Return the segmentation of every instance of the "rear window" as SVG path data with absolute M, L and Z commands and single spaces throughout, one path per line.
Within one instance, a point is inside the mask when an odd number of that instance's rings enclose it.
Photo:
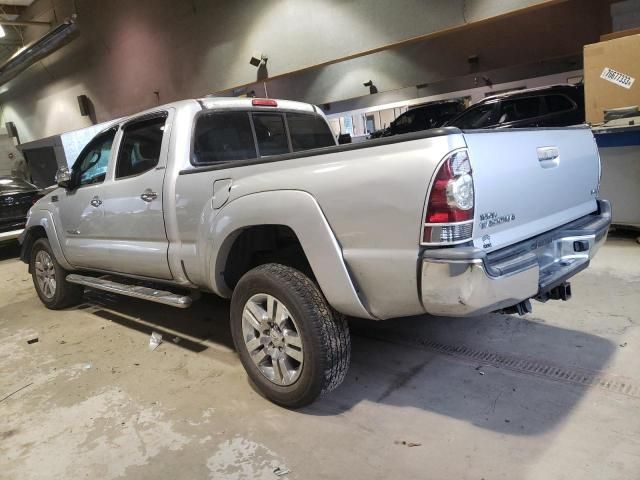
M 260 156 L 269 156 L 289 153 L 289 148 L 284 121 L 283 115 L 279 114 L 263 113 L 255 113 L 252 115 Z
M 335 140 L 329 127 L 322 117 L 317 115 L 292 113 L 234 111 L 204 113 L 197 118 L 194 133 L 192 163 L 196 165 L 207 165 L 253 159 L 278 155 L 331 146 L 335 146 Z
M 237 160 L 255 159 L 257 156 L 248 112 L 219 112 L 204 115 L 198 118 L 195 128 L 194 141 L 194 164 L 212 164 Z
M 335 145 L 333 135 L 327 124 L 321 117 L 313 115 L 297 114 L 291 114 L 287 113 L 287 119 L 292 147 L 294 152 L 331 146 Z

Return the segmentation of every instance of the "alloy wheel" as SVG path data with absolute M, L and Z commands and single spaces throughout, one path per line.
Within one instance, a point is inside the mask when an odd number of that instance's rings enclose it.
M 299 377 L 301 373 L 304 359 L 303 344 L 296 321 L 283 303 L 272 295 L 259 293 L 252 296 L 246 303 L 243 311 L 242 322 L 243 338 L 251 359 L 263 375 L 276 385 L 283 386 L 292 385 Z
M 56 292 L 56 276 L 54 263 L 49 253 L 44 250 L 39 250 L 36 256 L 34 265 L 37 283 L 40 291 L 46 298 L 50 299 L 54 297 Z

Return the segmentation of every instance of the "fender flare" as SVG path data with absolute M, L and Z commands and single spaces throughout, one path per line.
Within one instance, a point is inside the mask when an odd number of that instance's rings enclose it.
M 283 225 L 291 228 L 298 238 L 322 292 L 331 306 L 343 314 L 363 318 L 374 318 L 365 307 L 350 275 L 342 254 L 342 250 L 329 224 L 315 198 L 307 192 L 296 190 L 280 190 L 255 193 L 240 197 L 226 204 L 216 216 L 209 232 L 208 244 L 202 251 L 207 251 L 206 278 L 210 279 L 212 290 L 222 296 L 229 297 L 231 292 L 224 279 L 223 274 L 229 253 L 236 238 L 247 227 L 262 225 Z
M 40 226 L 44 228 L 51 248 L 58 263 L 66 270 L 74 270 L 73 266 L 69 263 L 63 253 L 51 212 L 47 210 L 32 210 L 29 219 L 25 228 L 24 236 L 22 239 L 22 246 L 21 259 L 26 263 L 30 262 L 28 258 L 25 258 L 26 254 L 26 248 L 32 245 L 31 232 L 33 228 Z

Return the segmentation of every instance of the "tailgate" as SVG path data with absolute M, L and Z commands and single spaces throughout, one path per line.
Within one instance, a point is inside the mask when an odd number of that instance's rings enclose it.
M 474 245 L 487 250 L 494 250 L 545 232 L 597 210 L 596 200 L 600 171 L 599 158 L 596 145 L 590 129 L 586 127 L 572 128 L 495 130 L 489 131 L 469 131 L 464 133 L 472 165 L 475 194 Z

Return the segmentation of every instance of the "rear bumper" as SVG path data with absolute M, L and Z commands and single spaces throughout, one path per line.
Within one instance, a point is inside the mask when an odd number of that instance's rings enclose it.
M 588 266 L 590 260 L 605 241 L 611 218 L 611 208 L 609 202 L 599 199 L 597 212 L 541 235 L 489 254 L 473 247 L 467 247 L 427 250 L 423 253 L 421 268 L 421 299 L 425 311 L 433 315 L 456 316 L 472 316 L 509 307 L 533 297 L 545 298 L 549 291 Z

